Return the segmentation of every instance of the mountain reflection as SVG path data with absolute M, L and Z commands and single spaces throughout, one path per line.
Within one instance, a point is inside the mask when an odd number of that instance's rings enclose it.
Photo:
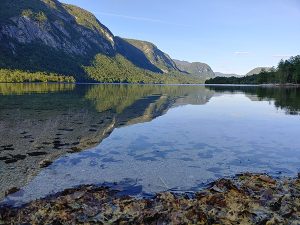
M 206 99 L 201 101 L 197 100 L 198 96 L 212 97 L 213 92 L 209 90 L 204 87 L 194 86 L 165 86 L 159 85 L 155 86 L 151 85 L 96 85 L 91 87 L 85 94 L 85 98 L 93 103 L 97 111 L 102 112 L 108 110 L 113 110 L 117 113 L 121 113 L 123 110 L 132 105 L 137 101 L 150 96 L 158 98 L 164 96 L 164 100 L 159 101 L 175 101 L 179 99 L 184 99 L 183 104 L 204 104 L 207 102 Z
M 150 86 L 128 85 L 82 85 L 72 86 L 61 84 L 0 84 L 0 104 L 1 108 L 0 115 L 0 147 L 0 162 L 1 168 L 0 197 L 2 198 L 6 192 L 12 188 L 24 186 L 29 181 L 44 167 L 48 165 L 57 158 L 65 154 L 84 150 L 96 146 L 116 128 L 122 126 L 149 121 L 163 114 L 175 104 L 205 104 L 213 96 L 213 92 L 203 87 L 173 86 Z M 195 102 L 193 95 L 199 97 Z
M 0 85 L 0 95 L 19 95 L 31 93 L 47 93 L 52 92 L 69 91 L 73 90 L 75 88 L 75 84 L 62 84 L 42 83 L 37 83 L 39 84 L 33 83 L 18 83 L 14 84 L 8 83 L 3 83 L 1 84 Z

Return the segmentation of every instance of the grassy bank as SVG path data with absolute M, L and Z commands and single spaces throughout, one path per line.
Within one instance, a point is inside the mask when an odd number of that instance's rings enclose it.
M 300 224 L 300 178 L 290 179 L 274 179 L 266 175 L 252 174 L 243 174 L 231 179 L 221 179 L 213 183 L 206 189 L 195 194 L 195 197 L 190 198 L 185 195 L 176 195 L 169 192 L 157 194 L 153 199 L 138 199 L 131 197 L 119 197 L 118 192 L 103 188 L 99 188 L 91 186 L 85 186 L 78 188 L 67 190 L 62 193 L 40 200 L 34 201 L 18 209 L 8 207 L 0 209 L 0 223 L 5 224 L 112 224 L 269 224 Z

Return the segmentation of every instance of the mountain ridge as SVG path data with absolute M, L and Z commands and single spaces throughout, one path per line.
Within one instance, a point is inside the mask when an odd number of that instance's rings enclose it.
M 191 62 L 173 59 L 173 60 L 178 68 L 181 70 L 179 71 L 186 73 L 203 78 L 211 78 L 215 77 L 215 75 L 213 71 L 209 65 L 205 63 L 199 62 Z
M 161 70 L 162 72 L 167 73 L 171 71 L 180 71 L 177 67 L 175 62 L 173 61 L 169 55 L 162 51 L 154 44 L 148 41 L 143 41 L 141 40 L 124 38 L 124 40 L 128 42 L 132 45 L 139 49 L 143 52 L 145 53 L 145 55 L 150 62 Z
M 246 74 L 246 76 L 248 76 L 258 74 L 264 71 L 267 72 L 271 72 L 272 68 L 273 67 L 257 67 L 253 69 Z
M 233 74 L 229 73 L 215 72 L 214 72 L 216 77 L 239 77 L 242 76 L 237 74 L 231 73 Z

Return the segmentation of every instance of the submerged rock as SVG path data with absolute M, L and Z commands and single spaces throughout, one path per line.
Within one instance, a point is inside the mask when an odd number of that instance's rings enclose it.
M 113 191 L 103 187 L 85 186 L 66 190 L 63 192 L 45 199 L 34 201 L 20 208 L 4 207 L 0 208 L 0 220 L 5 224 L 118 224 L 269 224 L 300 224 L 300 179 L 286 179 L 276 180 L 266 175 L 250 174 L 243 174 L 232 179 L 221 179 L 215 182 L 208 188 L 195 194 L 191 199 L 184 194 L 178 195 L 169 192 L 161 193 L 150 199 L 139 199 L 127 196 L 120 196 L 117 191 Z

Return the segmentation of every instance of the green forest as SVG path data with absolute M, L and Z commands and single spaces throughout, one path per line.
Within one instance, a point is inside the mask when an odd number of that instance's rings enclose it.
M 300 55 L 292 57 L 287 60 L 281 60 L 278 65 L 278 66 L 269 72 L 263 70 L 261 73 L 249 76 L 239 77 L 218 77 L 210 79 L 205 82 L 207 84 L 300 84 Z
M 54 73 L 38 72 L 28 72 L 20 70 L 0 69 L 0 83 L 10 83 L 31 82 L 63 82 L 74 83 L 75 79 L 71 76 L 67 76 L 59 75 Z
M 115 83 L 137 83 L 144 84 L 142 83 L 170 84 L 176 84 L 183 83 L 187 84 L 202 83 L 205 81 L 191 75 L 184 75 L 178 72 L 172 72 L 165 74 L 156 73 L 135 67 L 130 61 L 119 55 L 113 58 L 100 54 L 95 57 L 93 64 L 90 66 L 85 66 L 84 69 L 87 77 L 85 81 L 92 82 Z M 34 72 L 17 69 L 0 69 L 0 83 L 9 83 L 32 82 L 67 82 L 69 83 L 82 82 L 82 80 L 77 80 L 76 76 L 67 76 L 49 72 Z

